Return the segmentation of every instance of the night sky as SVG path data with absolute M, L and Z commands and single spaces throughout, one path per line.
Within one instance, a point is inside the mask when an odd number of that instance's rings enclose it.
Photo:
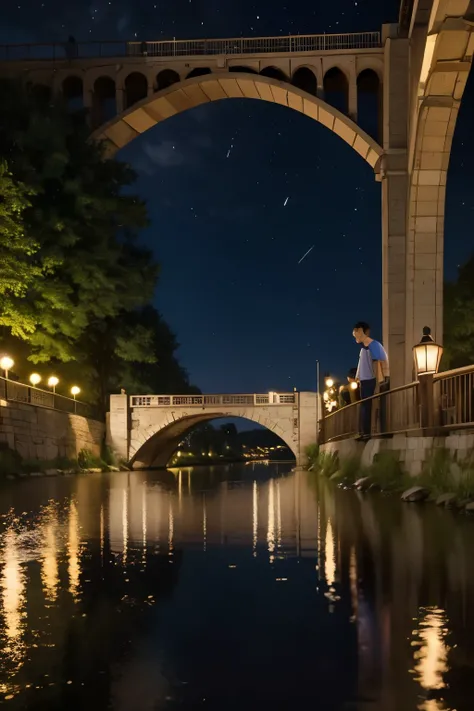
M 342 375 L 357 362 L 358 350 L 350 334 L 355 320 L 369 320 L 375 337 L 381 337 L 381 243 L 380 188 L 370 167 L 347 144 L 318 123 L 287 108 L 258 101 L 234 100 L 213 103 L 169 119 L 130 144 L 118 156 L 134 165 L 139 175 L 136 191 L 148 202 L 152 225 L 142 238 L 153 250 L 162 267 L 155 303 L 177 334 L 182 345 L 178 355 L 193 381 L 205 392 L 266 392 L 270 390 L 315 389 L 315 360 L 320 359 L 322 370 Z M 398 21 L 398 0 L 333 0 L 323 3 L 310 0 L 76 0 L 3 0 L 0 42 L 64 41 L 72 33 L 78 42 L 90 39 L 145 39 L 277 35 L 378 30 L 383 22 Z M 458 122 L 450 166 L 446 223 L 445 274 L 449 279 L 474 248 L 474 190 L 473 169 L 474 81 L 470 81 Z M 313 249 L 299 265 L 299 260 L 314 245 Z

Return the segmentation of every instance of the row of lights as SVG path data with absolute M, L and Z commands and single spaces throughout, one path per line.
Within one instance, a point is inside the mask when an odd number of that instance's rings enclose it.
M 0 369 L 4 371 L 7 380 L 9 372 L 14 366 L 14 362 L 12 358 L 8 356 L 2 356 L 0 359 Z M 32 373 L 29 377 L 29 381 L 33 387 L 37 387 L 42 379 L 41 375 L 37 373 Z M 55 393 L 56 388 L 59 383 L 59 379 L 55 376 L 50 376 L 48 379 L 47 384 L 52 390 Z M 72 386 L 70 391 L 75 400 L 78 394 L 79 395 L 81 391 L 77 385 Z

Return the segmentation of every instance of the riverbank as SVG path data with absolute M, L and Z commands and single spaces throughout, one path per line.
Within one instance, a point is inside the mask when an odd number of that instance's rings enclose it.
M 130 469 L 123 463 L 115 460 L 112 454 L 107 448 L 103 448 L 101 457 L 96 455 L 90 450 L 84 449 L 79 451 L 77 458 L 58 457 L 49 460 L 23 459 L 19 453 L 9 448 L 0 449 L 0 480 L 14 480 L 18 479 L 53 476 L 71 476 L 75 474 L 100 473 L 126 471 Z
M 308 451 L 308 470 L 344 488 L 353 488 L 359 491 L 379 491 L 389 494 L 398 494 L 406 502 L 430 502 L 462 512 L 474 514 L 474 452 L 470 452 L 458 461 L 448 449 L 435 449 L 424 462 L 421 472 L 415 476 L 408 474 L 394 452 L 383 451 L 374 456 L 372 464 L 364 467 L 361 457 L 355 456 L 339 459 L 338 453 L 326 453 L 313 446 Z

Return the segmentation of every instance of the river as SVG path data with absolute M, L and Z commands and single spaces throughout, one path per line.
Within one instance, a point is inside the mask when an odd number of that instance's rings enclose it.
M 162 472 L 142 472 L 24 480 L 3 484 L 0 493 L 0 704 L 11 709 L 99 711 L 157 711 L 163 709 L 253 710 L 314 709 L 321 711 L 472 711 L 474 704 L 474 522 L 428 505 L 404 505 L 394 498 L 338 490 L 302 471 L 292 473 L 290 464 L 256 464 Z

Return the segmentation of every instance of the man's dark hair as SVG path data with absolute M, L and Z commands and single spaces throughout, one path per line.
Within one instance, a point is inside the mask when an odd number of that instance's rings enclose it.
M 355 324 L 354 329 L 354 330 L 361 329 L 363 330 L 364 334 L 366 334 L 371 331 L 370 330 L 370 326 L 367 322 L 361 321 L 360 321 Z
M 348 372 L 347 377 L 354 379 L 356 378 L 357 372 L 357 368 L 351 368 Z

